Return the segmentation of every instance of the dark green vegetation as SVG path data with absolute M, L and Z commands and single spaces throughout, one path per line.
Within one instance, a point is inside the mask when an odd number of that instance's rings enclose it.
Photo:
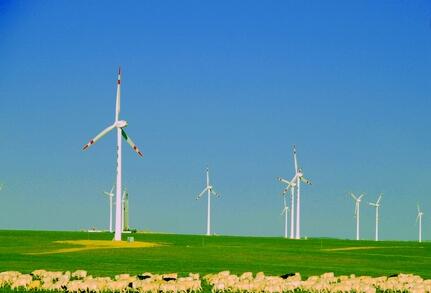
M 86 239 L 95 240 L 111 240 L 113 235 L 105 233 L 67 232 L 17 231 L 0 231 L 0 271 L 15 270 L 25 273 L 38 269 L 61 271 L 84 269 L 96 276 L 103 275 L 112 276 L 119 273 L 135 274 L 145 272 L 161 273 L 176 272 L 181 273 L 198 272 L 202 274 L 227 270 L 237 274 L 247 271 L 257 272 L 262 271 L 268 274 L 278 275 L 290 272 L 299 272 L 304 276 L 333 272 L 338 275 L 343 274 L 369 275 L 373 276 L 394 274 L 402 272 L 418 274 L 425 278 L 431 278 L 431 243 L 401 242 L 390 242 L 356 241 L 329 239 L 289 240 L 278 238 L 240 237 L 155 234 L 133 234 L 135 241 L 158 242 L 165 246 L 147 248 L 105 249 L 56 254 L 30 255 L 25 253 L 48 251 L 75 246 L 71 245 L 52 243 L 58 240 L 69 240 Z M 347 248 L 363 246 L 367 249 L 329 251 L 329 249 Z

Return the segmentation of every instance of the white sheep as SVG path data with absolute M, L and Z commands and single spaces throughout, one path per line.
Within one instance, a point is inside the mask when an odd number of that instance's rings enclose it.
M 82 279 L 86 278 L 88 274 L 87 271 L 83 270 L 77 270 L 71 274 L 71 277 L 77 279 Z

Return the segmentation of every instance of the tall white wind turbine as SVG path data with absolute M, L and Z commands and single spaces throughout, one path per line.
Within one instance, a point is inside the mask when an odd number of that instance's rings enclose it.
M 207 192 L 208 199 L 207 206 L 207 230 L 206 235 L 211 235 L 211 195 L 213 195 L 219 197 L 221 196 L 216 192 L 214 190 L 212 185 L 210 185 L 209 172 L 209 168 L 206 168 L 206 186 L 201 193 L 197 196 L 196 201 L 200 198 Z
M 418 203 L 417 208 L 418 213 L 417 215 L 416 222 L 418 222 L 419 228 L 419 242 L 422 242 L 422 217 L 424 213 L 420 210 L 419 204 Z
M 100 139 L 115 128 L 117 129 L 117 167 L 116 190 L 116 202 L 115 225 L 115 230 L 114 241 L 121 241 L 122 227 L 121 195 L 122 189 L 122 138 L 124 138 L 137 154 L 142 157 L 143 155 L 141 152 L 124 130 L 124 128 L 129 124 L 124 120 L 120 120 L 119 116 L 120 112 L 120 98 L 121 92 L 120 88 L 121 84 L 121 68 L 119 68 L 118 74 L 117 85 L 116 104 L 115 115 L 115 119 L 113 124 L 105 129 L 86 144 L 83 148 L 84 151 L 91 146 Z
M 291 190 L 291 209 L 290 207 L 291 215 L 291 229 L 290 238 L 300 239 L 300 182 L 310 185 L 312 184 L 311 181 L 305 178 L 302 169 L 298 167 L 296 152 L 296 148 L 297 147 L 293 146 L 293 151 L 295 172 L 295 176 L 289 181 L 280 177 L 276 177 L 279 181 L 287 185 L 283 192 L 283 196 L 287 193 L 290 188 Z M 295 187 L 297 192 L 296 211 L 296 229 L 295 226 L 294 217 L 295 211 Z
M 113 232 L 112 227 L 112 208 L 114 193 L 113 193 L 115 186 L 116 185 L 113 185 L 111 190 L 108 192 L 105 191 L 104 193 L 107 197 L 108 195 L 109 203 L 109 210 L 110 208 L 109 217 L 109 230 L 111 233 Z
M 378 241 L 379 239 L 379 214 L 380 202 L 383 194 L 380 194 L 376 202 L 374 203 L 369 202 L 369 206 L 370 205 L 376 208 L 375 224 L 375 241 Z
M 355 210 L 356 226 L 356 240 L 359 240 L 360 238 L 360 205 L 362 198 L 364 195 L 365 194 L 361 194 L 358 198 L 354 193 L 350 193 L 351 196 L 355 202 Z
M 293 147 L 293 151 L 295 168 L 297 185 L 296 187 L 297 191 L 297 199 L 296 206 L 297 204 L 296 219 L 296 233 L 295 238 L 300 240 L 300 191 L 301 193 L 300 184 L 302 182 L 309 185 L 311 185 L 312 184 L 310 180 L 304 178 L 302 169 L 298 167 L 297 158 L 296 147 L 295 144 Z
M 283 196 L 284 203 L 284 207 L 281 213 L 281 215 L 284 215 L 284 238 L 288 238 L 288 214 L 289 208 L 287 204 L 286 197 L 287 196 Z

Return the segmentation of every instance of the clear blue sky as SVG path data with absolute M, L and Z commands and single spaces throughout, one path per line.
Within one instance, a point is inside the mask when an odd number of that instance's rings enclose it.
M 123 66 L 122 118 L 129 121 L 127 132 L 144 152 L 144 159 L 139 158 L 129 147 L 124 149 L 124 181 L 130 192 L 131 225 L 140 229 L 180 233 L 204 233 L 206 201 L 194 201 L 204 186 L 204 168 L 209 164 L 215 188 L 223 195 L 213 205 L 214 232 L 222 234 L 277 236 L 283 233 L 281 185 L 275 180 L 276 176 L 292 177 L 293 173 L 291 146 L 297 144 L 300 164 L 314 185 L 302 189 L 302 228 L 304 236 L 354 237 L 353 201 L 347 196 L 347 191 L 366 192 L 365 200 L 375 200 L 379 192 L 385 192 L 381 212 L 381 239 L 417 239 L 416 203 L 420 202 L 424 211 L 424 239 L 431 239 L 431 154 L 431 3 L 426 1 L 129 1 L 0 1 L 0 112 L 0 181 L 6 184 L 0 194 L 0 227 L 10 229 L 79 229 L 91 227 L 106 228 L 108 220 L 108 203 L 101 193 L 111 187 L 115 176 L 115 134 L 110 134 L 85 153 L 80 150 L 88 140 L 113 121 L 117 65 Z M 374 231 L 374 209 L 362 204 L 362 236 L 372 239 Z

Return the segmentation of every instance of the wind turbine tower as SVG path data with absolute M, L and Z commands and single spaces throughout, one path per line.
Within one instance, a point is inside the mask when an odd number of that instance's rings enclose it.
M 209 169 L 207 166 L 206 171 L 206 186 L 201 193 L 197 196 L 196 201 L 200 198 L 207 192 L 208 199 L 207 204 L 207 230 L 206 234 L 207 236 L 211 235 L 211 196 L 213 195 L 219 197 L 220 197 L 218 193 L 214 191 L 213 187 L 210 183 L 209 174 Z
M 365 194 L 361 194 L 358 198 L 354 193 L 350 193 L 351 196 L 355 202 L 355 208 L 356 226 L 356 240 L 360 240 L 360 205 L 362 198 L 364 195 Z
M 421 244 L 422 240 L 422 217 L 424 213 L 421 211 L 419 205 L 417 205 L 417 209 L 418 213 L 417 215 L 416 222 L 418 222 L 419 226 L 419 241 Z
M 304 178 L 302 169 L 298 167 L 297 158 L 296 147 L 294 144 L 293 149 L 294 161 L 296 176 L 297 199 L 296 206 L 297 209 L 296 214 L 296 233 L 295 238 L 300 240 L 300 195 L 301 191 L 300 184 L 302 182 L 306 184 L 311 185 L 311 181 L 305 178 Z
M 376 208 L 375 228 L 375 241 L 378 241 L 379 239 L 379 214 L 380 202 L 383 194 L 380 194 L 376 202 L 374 203 L 369 202 L 369 206 L 370 205 Z
M 83 150 L 87 149 L 104 136 L 108 133 L 114 129 L 117 129 L 117 154 L 116 187 L 116 203 L 115 224 L 115 228 L 114 241 L 121 241 L 122 227 L 122 206 L 121 202 L 122 182 L 122 139 L 125 139 L 126 141 L 133 149 L 138 155 L 142 157 L 143 155 L 136 145 L 126 133 L 124 129 L 129 124 L 124 120 L 120 120 L 119 113 L 120 115 L 120 107 L 121 85 L 121 67 L 118 71 L 117 85 L 116 104 L 115 115 L 115 119 L 113 124 L 105 129 L 91 140 L 85 146 L 84 144 Z
M 114 193 L 113 193 L 115 186 L 114 184 L 112 188 L 109 193 L 105 191 L 104 193 L 109 199 L 109 210 L 110 208 L 109 217 L 109 232 L 113 233 L 112 224 L 112 211 L 113 199 Z
M 129 231 L 129 196 L 127 190 L 124 190 L 123 195 L 123 231 Z

